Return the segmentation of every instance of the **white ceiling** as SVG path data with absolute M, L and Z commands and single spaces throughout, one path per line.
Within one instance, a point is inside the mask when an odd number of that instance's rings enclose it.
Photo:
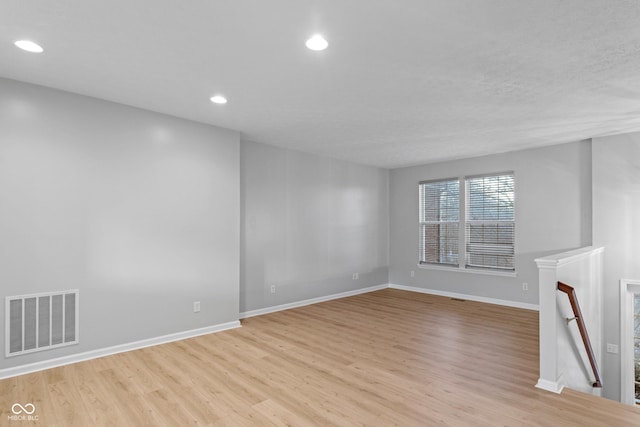
M 241 131 L 245 139 L 373 165 L 391 168 L 572 141 L 608 134 L 640 131 L 640 1 L 604 0 L 473 1 L 467 0 L 316 0 L 56 0 L 1 0 L 0 5 L 0 76 L 75 92 Z M 44 54 L 29 54 L 14 48 L 13 41 L 26 38 L 38 41 L 45 49 Z M 304 41 L 318 31 L 331 43 L 325 52 L 307 50 Z M 212 104 L 208 98 L 219 91 L 230 99 L 224 107 Z

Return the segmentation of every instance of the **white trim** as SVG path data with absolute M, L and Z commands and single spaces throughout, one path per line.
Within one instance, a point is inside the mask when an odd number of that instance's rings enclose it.
M 640 280 L 620 279 L 620 353 L 621 367 L 620 372 L 621 376 L 620 380 L 621 388 L 621 402 L 626 404 L 635 405 L 634 385 L 633 381 L 634 375 L 634 357 L 633 316 L 634 312 L 632 295 L 635 293 L 640 293 Z
M 332 300 L 376 291 L 392 287 L 388 284 L 383 284 L 381 285 L 373 286 L 345 292 L 319 297 L 304 300 L 265 308 L 241 312 L 239 316 L 242 319 L 267 314 L 290 309 Z
M 467 175 L 461 178 L 465 179 L 463 180 L 491 177 L 509 175 L 514 177 L 515 179 L 515 172 L 512 170 L 508 171 L 498 172 L 492 173 L 488 173 L 472 175 Z
M 0 379 L 4 379 L 34 372 L 88 360 L 157 345 L 222 331 L 237 328 L 241 326 L 239 320 L 215 325 L 166 335 L 113 346 L 43 361 L 4 369 L 0 369 Z
M 601 253 L 604 251 L 604 247 L 598 247 L 596 248 L 589 246 L 557 254 L 535 259 L 535 261 L 539 269 L 554 269 L 562 265 L 579 260 L 579 259 Z
M 536 383 L 535 387 L 541 389 L 558 394 L 562 394 L 561 393 L 564 387 L 563 381 L 561 376 L 557 381 L 551 381 L 539 378 L 537 383 Z
M 499 305 L 530 310 L 539 311 L 539 305 L 527 303 L 505 300 L 477 296 L 450 292 L 437 290 L 414 287 L 394 284 L 390 284 L 389 288 L 414 292 L 429 294 L 448 297 L 469 300 L 479 302 Z
M 504 271 L 488 269 L 475 268 L 461 267 L 456 265 L 448 264 L 448 266 L 444 264 L 440 265 L 438 264 L 420 263 L 416 266 L 420 269 L 433 270 L 467 273 L 485 275 L 507 277 L 517 277 L 517 272 L 513 271 Z

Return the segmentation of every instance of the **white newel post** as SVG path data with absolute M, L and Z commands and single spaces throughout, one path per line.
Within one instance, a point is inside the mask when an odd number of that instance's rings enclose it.
M 556 304 L 558 279 L 557 274 L 558 260 L 554 259 L 535 259 L 539 270 L 539 341 L 540 363 L 540 375 L 536 387 L 556 393 L 560 393 L 564 387 L 562 375 L 559 371 L 557 344 L 557 308 Z

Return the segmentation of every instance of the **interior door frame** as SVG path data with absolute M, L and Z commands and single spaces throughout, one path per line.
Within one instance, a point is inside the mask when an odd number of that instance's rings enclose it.
M 633 333 L 634 327 L 633 317 L 634 313 L 633 295 L 637 293 L 640 294 L 640 280 L 620 279 L 620 331 L 621 335 L 620 340 L 621 376 L 620 382 L 621 386 L 621 402 L 630 405 L 635 405 L 634 386 L 634 337 Z

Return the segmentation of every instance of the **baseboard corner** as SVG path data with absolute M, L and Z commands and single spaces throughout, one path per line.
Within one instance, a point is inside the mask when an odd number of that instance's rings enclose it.
M 376 285 L 364 288 L 318 297 L 269 307 L 241 312 L 239 315 L 240 319 L 263 315 L 285 310 L 291 309 L 328 301 L 357 295 L 376 291 L 389 288 L 390 284 L 386 284 Z
M 537 388 L 557 394 L 561 394 L 564 388 L 564 384 L 560 381 L 552 381 L 540 378 L 539 379 L 535 386 Z

